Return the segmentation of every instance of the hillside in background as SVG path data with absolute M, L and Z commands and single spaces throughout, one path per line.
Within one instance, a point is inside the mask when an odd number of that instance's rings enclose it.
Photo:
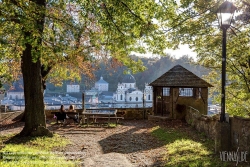
M 204 75 L 208 74 L 208 70 L 204 68 L 199 65 L 192 64 L 192 59 L 187 56 L 184 56 L 178 59 L 175 59 L 169 56 L 157 58 L 140 58 L 146 68 L 146 71 L 135 73 L 137 74 L 132 74 L 136 80 L 136 85 L 140 90 L 144 90 L 145 83 L 150 83 L 156 79 L 176 65 L 181 65 L 201 78 L 203 74 Z M 111 68 L 111 65 L 102 63 L 99 68 L 99 70 L 95 71 L 95 79 L 90 79 L 82 75 L 82 79 L 80 82 L 64 81 L 62 86 L 56 86 L 50 83 L 46 83 L 47 86 L 46 91 L 48 93 L 65 93 L 68 84 L 80 84 L 80 91 L 91 89 L 94 85 L 95 82 L 99 80 L 101 76 L 109 83 L 109 91 L 116 91 L 118 83 L 121 82 L 125 71 L 128 70 L 125 66 L 120 66 L 115 68 Z M 4 85 L 4 88 L 9 91 L 10 85 Z M 130 56 L 134 59 L 138 59 L 138 56 Z
M 184 56 L 179 59 L 174 59 L 169 56 L 164 56 L 166 57 L 156 58 L 141 58 L 142 61 L 144 65 L 147 69 L 145 71 L 134 74 L 132 75 L 134 76 L 136 80 L 136 84 L 139 89 L 143 90 L 144 88 L 145 83 L 149 83 L 153 81 L 169 70 L 174 66 L 178 64 L 182 66 L 195 74 L 200 77 L 207 74 L 208 70 L 205 69 L 198 65 L 191 64 L 192 59 L 186 56 Z M 124 67 L 119 67 L 115 69 L 108 69 L 106 68 L 108 67 L 103 64 L 98 71 L 95 72 L 96 80 L 97 81 L 99 80 L 101 76 L 109 83 L 109 87 L 110 91 L 115 91 L 117 88 L 118 81 L 120 83 L 124 75 L 124 71 L 128 68 Z M 133 56 L 132 56 L 135 60 L 139 57 Z

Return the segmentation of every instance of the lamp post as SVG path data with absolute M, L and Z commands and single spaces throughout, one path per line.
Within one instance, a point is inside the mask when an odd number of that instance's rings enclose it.
M 223 2 L 225 3 L 222 3 L 217 11 L 217 15 L 220 27 L 221 28 L 223 32 L 222 49 L 222 72 L 221 79 L 222 77 L 221 103 L 221 109 L 220 120 L 221 122 L 225 122 L 225 93 L 226 75 L 226 34 L 227 30 L 230 26 L 235 12 L 237 8 L 231 3 L 227 1 Z

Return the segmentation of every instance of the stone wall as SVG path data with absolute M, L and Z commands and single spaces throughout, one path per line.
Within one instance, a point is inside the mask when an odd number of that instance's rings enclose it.
M 153 114 L 152 109 L 153 108 L 117 108 L 117 115 L 119 116 L 123 116 L 125 120 L 126 119 L 137 119 L 135 120 L 142 119 L 147 119 L 148 117 L 148 115 L 152 115 Z
M 230 150 L 237 150 L 239 147 L 239 150 L 246 151 L 250 152 L 250 118 L 244 118 L 236 116 L 234 116 L 229 118 L 229 133 L 228 138 L 224 138 L 221 142 L 230 142 L 229 144 Z M 200 114 L 199 112 L 188 108 L 187 113 L 185 118 L 187 123 L 191 125 L 200 132 L 205 134 L 205 135 L 211 139 L 215 140 L 216 139 L 216 135 L 220 132 L 220 124 L 219 119 L 220 115 L 209 116 Z
M 117 108 L 117 116 L 123 116 L 125 120 L 126 119 L 134 119 L 132 120 L 147 119 L 148 117 L 148 115 L 153 115 L 152 108 Z M 8 121 L 18 120 L 22 117 L 23 111 L 14 111 L 16 112 L 12 112 L 0 113 L 0 125 L 1 125 Z M 58 110 L 45 110 L 46 118 L 53 118 L 53 114 L 50 113 Z M 75 109 L 78 110 L 82 110 L 80 109 Z
M 152 112 L 152 108 L 116 108 L 117 110 L 117 116 L 123 116 L 125 120 L 126 119 L 147 119 L 148 117 L 148 115 L 152 115 L 153 114 Z M 47 110 L 45 111 L 46 113 L 46 117 L 48 118 L 52 118 L 53 116 L 54 115 L 50 113 L 57 110 Z M 82 110 L 80 109 L 75 109 L 78 110 Z
M 245 151 L 249 151 L 247 152 L 250 153 L 250 118 L 243 118 L 241 117 L 235 116 L 230 118 L 231 130 L 231 137 L 232 149 L 236 150 L 238 148 L 241 150 Z
M 200 132 L 205 134 L 207 136 L 212 139 L 215 139 L 216 131 L 216 125 L 219 119 L 219 116 L 217 115 L 210 117 L 212 116 L 203 115 L 197 111 L 194 110 L 190 108 L 188 108 L 186 112 L 186 116 L 185 118 L 187 123 L 191 125 Z
M 117 116 L 123 116 L 125 120 L 126 119 L 131 119 L 135 120 L 144 119 L 148 119 L 148 115 L 153 115 L 152 108 L 117 108 Z M 13 112 L 9 112 L 3 113 L 1 111 L 0 116 L 0 125 L 4 124 L 7 122 L 18 120 L 20 120 L 22 117 L 23 111 L 17 111 Z M 50 113 L 58 110 L 45 110 L 46 118 L 53 118 L 53 114 Z M 82 110 L 80 109 L 75 109 L 78 110 Z

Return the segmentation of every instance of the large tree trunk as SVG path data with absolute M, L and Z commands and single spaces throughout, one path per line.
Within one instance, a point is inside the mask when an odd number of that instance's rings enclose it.
M 21 133 L 21 135 L 25 135 L 25 136 L 29 135 L 34 136 L 51 136 L 52 134 L 46 127 L 46 121 L 44 109 L 43 87 L 42 81 L 41 68 L 41 63 L 39 59 L 35 62 L 32 61 L 32 55 L 31 53 L 32 47 L 30 44 L 26 44 L 26 48 L 22 56 L 22 69 L 24 84 L 25 107 L 25 126 Z
M 24 34 L 24 38 L 26 39 L 25 50 L 23 51 L 21 68 L 22 70 L 24 85 L 25 109 L 24 119 L 25 121 L 25 126 L 21 132 L 21 135 L 30 136 L 52 136 L 52 134 L 46 127 L 46 121 L 44 108 L 43 85 L 41 67 L 42 67 L 40 58 L 41 56 L 41 52 L 38 45 L 42 45 L 42 36 L 37 36 L 31 33 L 39 31 L 39 34 L 43 34 L 44 21 L 45 17 L 45 0 L 32 0 L 37 5 L 36 8 L 40 12 L 34 12 L 35 16 L 32 16 L 36 30 L 30 31 L 28 26 L 23 28 Z M 37 42 L 31 42 L 32 40 Z

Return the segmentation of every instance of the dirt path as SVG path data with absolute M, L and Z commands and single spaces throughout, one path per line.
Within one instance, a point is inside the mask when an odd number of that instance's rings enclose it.
M 119 158 L 124 157 L 124 162 L 129 163 L 136 167 L 147 166 L 162 166 L 162 159 L 167 150 L 163 143 L 154 138 L 150 133 L 150 129 L 153 127 L 164 123 L 155 123 L 145 120 L 130 120 L 132 121 L 124 120 L 121 124 L 114 128 L 100 127 L 90 127 L 84 128 L 73 124 L 69 124 L 65 126 L 55 124 L 54 126 L 50 123 L 55 120 L 48 120 L 47 123 L 49 129 L 55 133 L 59 134 L 64 137 L 70 140 L 71 144 L 61 150 L 57 149 L 58 152 L 63 153 L 66 158 L 70 160 L 79 160 L 82 162 L 87 162 L 93 163 L 94 158 L 95 159 L 100 161 L 98 162 L 103 164 L 101 166 L 109 166 L 102 163 L 109 162 L 115 162 L 115 158 Z M 10 126 L 2 126 L 0 129 L 2 135 L 10 133 L 17 133 L 21 131 L 23 127 L 23 123 L 18 123 Z M 101 156 L 106 160 L 105 162 L 101 161 Z M 126 165 L 118 165 L 122 167 Z M 112 165 L 117 166 L 116 163 Z M 84 165 L 90 167 L 91 165 Z M 94 166 L 98 166 L 100 165 L 92 165 Z
M 123 121 L 121 125 L 117 126 L 116 128 L 98 127 L 93 127 L 83 128 L 72 125 L 68 125 L 65 127 L 61 127 L 58 125 L 48 127 L 53 131 L 65 137 L 70 140 L 73 144 L 67 146 L 64 150 L 56 150 L 62 152 L 68 152 L 64 155 L 69 159 L 73 160 L 77 159 L 83 160 L 87 158 L 103 154 L 113 153 L 117 153 L 121 154 L 127 158 L 134 166 L 161 166 L 161 161 L 165 148 L 162 144 L 149 134 L 149 130 L 156 125 L 148 121 L 134 121 Z

